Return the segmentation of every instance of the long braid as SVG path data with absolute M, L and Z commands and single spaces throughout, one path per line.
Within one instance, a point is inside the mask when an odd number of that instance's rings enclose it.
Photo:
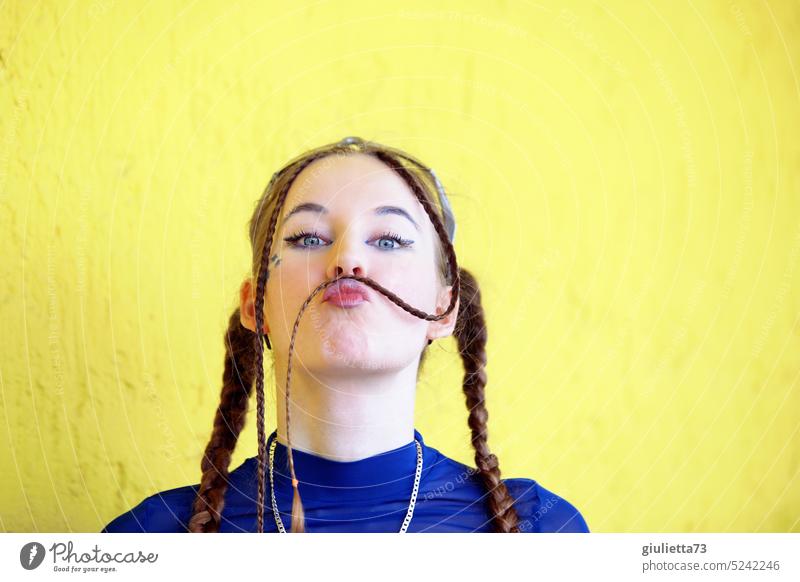
M 453 293 L 450 307 L 437 318 L 425 317 L 424 313 L 395 302 L 409 312 L 419 317 L 431 320 L 440 319 L 450 312 L 456 297 L 461 296 L 457 321 L 453 334 L 456 338 L 465 371 L 463 385 L 463 390 L 469 412 L 468 423 L 471 429 L 476 464 L 489 495 L 489 503 L 496 532 L 517 534 L 519 519 L 514 506 L 514 499 L 501 479 L 498 458 L 490 452 L 488 445 L 488 411 L 486 407 L 484 393 L 487 380 L 485 371 L 487 332 L 478 283 L 468 271 L 457 266 L 455 252 L 446 234 L 441 220 L 424 195 L 424 191 L 407 169 L 393 162 L 392 158 L 381 152 L 374 152 L 376 156 L 401 175 L 413 190 L 429 217 L 439 237 L 448 265 L 447 276 L 457 293 Z
M 479 287 L 473 275 L 464 269 L 460 269 L 461 295 L 458 317 L 454 333 L 464 366 L 463 390 L 469 412 L 468 422 L 472 435 L 471 439 L 475 452 L 475 462 L 489 494 L 488 500 L 496 532 L 505 533 L 519 533 L 519 517 L 513 506 L 514 500 L 506 486 L 501 480 L 498 458 L 490 452 L 488 444 L 488 413 L 485 403 L 485 389 L 487 378 L 485 369 L 487 334 Z
M 193 506 L 193 513 L 189 523 L 189 531 L 195 533 L 219 532 L 225 493 L 228 486 L 228 471 L 232 454 L 245 423 L 249 399 L 253 385 L 254 360 L 253 339 L 255 334 L 240 324 L 240 308 L 237 308 L 230 317 L 225 335 L 226 352 L 220 403 L 215 414 L 213 431 L 201 462 L 202 478 Z
M 257 532 L 263 533 L 265 486 L 265 472 L 267 463 L 266 438 L 264 423 L 265 412 L 264 407 L 263 343 L 264 317 L 263 313 L 266 291 L 266 286 L 269 276 L 269 258 L 278 217 L 288 194 L 289 187 L 298 174 L 309 164 L 324 155 L 321 153 L 315 156 L 310 156 L 301 163 L 297 164 L 281 181 L 282 186 L 276 186 L 279 193 L 269 220 L 258 270 L 255 304 L 256 333 L 252 339 L 254 348 L 257 406 L 258 458 L 258 485 Z M 291 532 L 301 533 L 305 531 L 304 511 L 299 491 L 299 483 L 295 474 L 290 437 L 288 433 L 288 416 L 287 418 L 287 451 L 294 493 L 293 495 Z M 258 214 L 255 218 L 253 233 L 258 231 L 257 227 L 262 215 L 263 206 L 259 206 Z M 288 392 L 285 396 L 287 409 L 288 409 Z M 269 194 L 269 185 L 265 197 Z M 253 243 L 257 242 L 254 236 Z

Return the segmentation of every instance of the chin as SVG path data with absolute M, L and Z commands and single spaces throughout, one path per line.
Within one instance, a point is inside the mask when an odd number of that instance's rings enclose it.
M 339 339 L 326 342 L 321 346 L 320 359 L 317 366 L 319 373 L 351 372 L 358 371 L 366 374 L 373 373 L 380 373 L 400 369 L 409 363 L 398 361 L 399 353 L 390 349 L 378 349 L 374 346 L 370 346 L 368 342 L 355 341 L 351 339 L 345 340 Z
M 327 372 L 363 370 L 365 373 L 398 370 L 408 366 L 419 354 L 420 350 L 408 349 L 408 347 L 420 344 L 419 336 L 384 325 L 382 331 L 366 331 L 365 326 L 349 320 L 345 322 L 315 321 L 311 329 L 304 329 L 298 337 L 295 345 L 296 351 L 293 359 L 297 365 L 302 361 L 306 368 L 323 374 Z
M 331 368 L 361 368 L 374 359 L 370 352 L 369 343 L 366 338 L 362 336 L 346 335 L 340 335 L 335 337 L 325 339 L 320 346 L 322 359 L 325 365 Z

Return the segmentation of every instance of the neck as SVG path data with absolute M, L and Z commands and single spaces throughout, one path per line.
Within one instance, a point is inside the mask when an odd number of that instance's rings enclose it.
M 360 370 L 346 374 L 310 373 L 301 366 L 293 366 L 290 390 L 290 435 L 292 448 L 329 459 L 342 462 L 359 460 L 403 446 L 414 440 L 414 409 L 418 361 L 403 369 L 370 373 Z M 276 366 L 277 439 L 280 444 L 287 445 L 285 390 L 286 386 L 286 370 Z

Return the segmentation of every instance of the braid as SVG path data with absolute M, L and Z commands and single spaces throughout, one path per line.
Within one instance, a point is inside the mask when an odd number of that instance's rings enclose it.
M 488 433 L 487 425 L 488 417 L 484 391 L 487 380 L 485 371 L 487 332 L 478 284 L 473 275 L 464 269 L 460 269 L 460 291 L 461 301 L 454 333 L 465 370 L 463 388 L 469 413 L 468 423 L 472 433 L 472 443 L 475 450 L 475 462 L 489 494 L 488 502 L 492 513 L 496 533 L 519 533 L 519 518 L 513 506 L 514 500 L 502 480 L 497 457 L 491 453 L 487 443 Z
M 289 187 L 298 174 L 314 160 L 324 156 L 321 153 L 315 156 L 310 156 L 287 173 L 283 180 L 283 186 L 278 188 L 278 195 L 268 225 L 258 271 L 255 301 L 256 334 L 253 334 L 252 341 L 255 363 L 257 408 L 258 456 L 258 487 L 257 532 L 263 533 L 265 487 L 265 472 L 267 463 L 266 440 L 264 421 L 264 387 L 263 360 L 264 346 L 262 341 L 264 325 L 263 314 L 267 283 L 269 276 L 269 258 L 278 217 L 288 194 Z M 294 492 L 293 496 L 291 532 L 301 533 L 305 531 L 304 512 L 295 473 L 290 440 L 287 451 Z M 288 413 L 288 393 L 286 397 L 287 415 Z M 256 223 L 261 219 L 260 215 L 256 217 Z
M 240 308 L 237 308 L 230 317 L 225 337 L 226 352 L 220 403 L 215 415 L 214 426 L 201 463 L 202 477 L 197 496 L 193 505 L 193 513 L 189 523 L 189 531 L 195 533 L 219 532 L 225 493 L 228 486 L 228 470 L 233 452 L 246 419 L 249 397 L 252 391 L 255 353 L 253 347 L 254 333 L 240 324 Z
M 469 411 L 468 423 L 472 431 L 472 443 L 476 451 L 475 458 L 477 466 L 489 493 L 489 503 L 496 531 L 503 533 L 518 533 L 519 518 L 513 506 L 514 499 L 501 481 L 498 458 L 489 451 L 487 430 L 488 412 L 485 405 L 484 390 L 486 383 L 486 354 L 485 349 L 487 338 L 485 321 L 478 283 L 468 271 L 457 266 L 455 252 L 448 238 L 441 220 L 425 196 L 424 190 L 403 166 L 392 163 L 392 158 L 379 151 L 373 154 L 402 176 L 420 201 L 438 235 L 446 259 L 448 276 L 457 293 L 453 293 L 451 304 L 445 312 L 437 317 L 432 317 L 407 305 L 386 290 L 382 290 L 387 297 L 410 313 L 427 320 L 440 319 L 450 312 L 456 297 L 462 296 L 454 333 L 465 370 L 463 389 Z

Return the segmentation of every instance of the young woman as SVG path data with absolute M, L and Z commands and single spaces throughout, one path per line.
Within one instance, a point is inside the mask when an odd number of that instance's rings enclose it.
M 232 313 L 225 337 L 226 355 L 220 403 L 202 463 L 200 483 L 154 494 L 107 525 L 104 532 L 588 532 L 588 526 L 576 507 L 530 478 L 501 479 L 498 459 L 489 449 L 484 395 L 487 335 L 478 284 L 469 272 L 458 266 L 453 246 L 456 222 L 442 186 L 432 170 L 400 150 L 352 137 L 304 153 L 275 173 L 255 209 L 248 228 L 253 253 L 252 274 L 240 287 L 240 306 Z M 463 384 L 476 468 L 461 464 L 427 445 L 413 424 L 417 380 L 429 344 L 454 334 L 464 368 Z M 252 388 L 256 388 L 259 454 L 229 473 L 231 457 L 244 424 Z M 264 346 L 273 353 L 276 383 L 277 427 L 267 438 L 264 428 Z

